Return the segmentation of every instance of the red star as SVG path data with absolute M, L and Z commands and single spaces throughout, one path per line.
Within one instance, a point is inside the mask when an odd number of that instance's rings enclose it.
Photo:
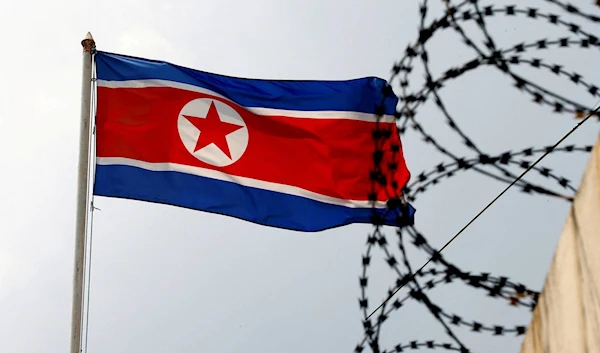
M 242 126 L 221 121 L 217 109 L 212 101 L 207 114 L 205 118 L 183 115 L 186 119 L 198 129 L 200 130 L 200 135 L 197 141 L 194 151 L 195 152 L 208 145 L 213 143 L 231 159 L 231 155 L 226 138 L 229 134 L 243 128 Z

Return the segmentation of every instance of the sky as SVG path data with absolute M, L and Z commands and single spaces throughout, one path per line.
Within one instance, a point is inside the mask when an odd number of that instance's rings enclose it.
M 81 39 L 91 30 L 99 50 L 164 60 L 196 69 L 233 76 L 269 79 L 346 79 L 367 76 L 389 77 L 391 68 L 418 35 L 419 5 L 417 1 L 278 0 L 164 1 L 152 0 L 40 1 L 1 3 L 0 14 L 0 153 L 0 352 L 65 352 L 69 347 L 72 285 L 81 70 Z M 371 225 L 355 225 L 309 234 L 264 227 L 228 217 L 148 203 L 97 197 L 94 201 L 93 245 L 87 352 L 302 352 L 351 352 L 363 335 L 358 303 L 361 260 Z M 491 272 L 540 291 L 570 204 L 557 198 L 527 195 L 513 188 L 444 251 L 445 257 L 466 271 Z M 497 70 L 487 66 L 446 84 L 440 94 L 461 128 L 488 154 L 553 144 L 579 121 L 569 114 L 554 114 L 551 107 L 536 106 Z M 438 249 L 506 186 L 469 170 L 439 184 L 416 199 L 416 226 Z M 432 290 L 431 299 L 450 312 L 491 325 L 528 325 L 530 313 L 489 298 L 485 294 L 457 283 Z M 381 346 L 389 349 L 402 342 L 432 340 L 448 342 L 441 327 L 423 307 L 413 302 L 391 316 L 382 329 Z M 576 35 L 547 21 L 497 15 L 490 19 L 489 27 L 499 47 Z M 433 77 L 474 58 L 474 54 L 452 30 L 445 30 L 427 44 Z M 600 75 L 592 64 L 598 60 L 597 49 L 573 49 L 550 48 L 526 54 L 580 73 L 587 82 L 599 84 Z M 413 178 L 447 160 L 411 129 L 402 137 L 405 157 Z M 458 155 L 474 156 L 448 127 L 439 109 L 429 100 L 417 117 L 426 131 Z M 542 85 L 592 107 L 599 102 L 582 87 L 549 72 L 520 65 L 514 70 Z M 470 333 L 467 328 L 456 328 L 455 332 L 472 351 L 501 352 L 518 351 L 522 338 Z M 381 250 L 373 250 L 368 292 L 371 309 L 379 303 L 395 280 Z M 549 155 L 541 164 L 579 184 L 589 154 L 582 153 Z M 566 140 L 565 144 L 592 145 L 598 136 L 598 121 L 590 120 Z M 541 0 L 522 0 L 519 4 L 558 14 L 561 8 Z M 418 92 L 424 80 L 423 68 L 415 65 L 410 88 Z M 598 26 L 581 18 L 569 17 L 590 33 L 600 34 Z M 413 247 L 407 249 L 414 268 L 428 258 Z M 558 191 L 561 187 L 534 172 L 527 178 Z M 600 15 L 590 0 L 571 1 L 583 10 Z M 394 228 L 384 230 L 392 249 L 397 250 Z M 464 26 L 480 44 L 483 38 L 472 23 Z M 443 11 L 439 1 L 432 0 L 430 12 L 438 17 Z M 494 1 L 495 7 L 503 7 L 506 1 Z

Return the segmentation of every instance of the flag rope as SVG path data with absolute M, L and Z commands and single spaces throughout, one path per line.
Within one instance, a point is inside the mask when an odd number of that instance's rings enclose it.
M 83 343 L 82 344 L 82 352 L 88 353 L 89 322 L 90 304 L 91 279 L 93 236 L 94 213 L 96 209 L 94 206 L 94 195 L 91 191 L 90 200 L 90 219 L 88 231 L 88 239 L 86 239 L 86 244 L 89 244 L 86 250 L 88 252 L 85 277 L 85 296 L 84 294 L 85 305 L 83 313 L 85 316 L 85 324 L 82 328 Z M 91 162 L 88 166 L 88 181 L 92 180 L 94 175 L 96 162 L 96 143 L 95 135 L 96 129 L 95 122 L 96 114 L 97 96 L 96 92 L 97 82 L 95 68 L 95 46 L 92 50 L 92 74 L 91 115 L 91 119 L 90 123 L 91 127 L 90 137 L 89 141 L 90 145 L 90 149 L 88 158 Z M 87 185 L 93 185 L 92 181 Z M 90 193 L 89 188 L 87 193 Z

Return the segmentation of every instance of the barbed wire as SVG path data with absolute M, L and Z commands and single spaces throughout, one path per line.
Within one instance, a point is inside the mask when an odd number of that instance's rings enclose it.
M 418 38 L 406 48 L 403 57 L 393 65 L 387 91 L 398 85 L 399 105 L 395 114 L 399 135 L 403 136 L 413 131 L 449 161 L 443 161 L 429 169 L 413 176 L 412 181 L 401 189 L 391 181 L 397 168 L 400 146 L 389 142 L 390 132 L 378 124 L 373 134 L 375 146 L 371 176 L 372 183 L 369 198 L 373 201 L 378 193 L 384 191 L 390 199 L 387 212 L 396 212 L 398 220 L 396 231 L 399 259 L 392 252 L 380 221 L 381 216 L 373 215 L 373 230 L 368 236 L 359 279 L 360 294 L 358 300 L 364 334 L 354 351 L 361 352 L 368 348 L 374 353 L 426 349 L 442 349 L 461 352 L 471 352 L 454 331 L 462 328 L 478 333 L 490 334 L 494 336 L 511 335 L 520 336 L 526 332 L 526 325 L 509 326 L 473 320 L 447 310 L 436 304 L 428 294 L 435 289 L 451 283 L 459 282 L 473 289 L 486 292 L 489 297 L 506 301 L 509 305 L 534 311 L 540 293 L 506 277 L 499 277 L 486 273 L 475 274 L 462 270 L 429 244 L 427 237 L 404 217 L 405 201 L 413 202 L 422 194 L 441 182 L 467 171 L 472 171 L 496 181 L 517 186 L 522 192 L 532 195 L 541 195 L 572 201 L 577 189 L 572 180 L 545 166 L 534 166 L 529 158 L 548 153 L 590 153 L 592 146 L 569 145 L 562 147 L 529 147 L 518 151 L 508 150 L 501 153 L 487 153 L 461 128 L 442 98 L 442 92 L 448 83 L 484 67 L 494 68 L 510 80 L 517 91 L 531 97 L 533 103 L 561 114 L 568 113 L 579 119 L 590 114 L 600 118 L 592 107 L 560 94 L 517 73 L 516 68 L 527 68 L 556 77 L 581 89 L 595 99 L 600 99 L 600 89 L 581 74 L 542 58 L 525 56 L 532 53 L 540 56 L 545 50 L 600 50 L 600 40 L 581 25 L 567 19 L 562 15 L 573 16 L 593 24 L 600 24 L 600 17 L 586 13 L 572 4 L 556 0 L 541 0 L 563 14 L 557 14 L 521 5 L 484 5 L 482 0 L 465 0 L 459 3 L 451 0 L 442 0 L 444 12 L 426 25 L 426 19 L 431 6 L 429 0 L 422 0 L 419 7 L 420 19 Z M 410 300 L 424 305 L 446 333 L 451 343 L 441 343 L 435 340 L 402 342 L 388 349 L 381 349 L 381 329 L 384 323 Z M 501 49 L 490 33 L 487 22 L 498 18 L 543 21 L 568 33 L 562 37 L 519 42 Z M 447 29 L 455 32 L 474 56 L 462 64 L 451 67 L 438 77 L 434 77 L 427 46 L 433 37 Z M 408 291 L 402 296 L 384 303 L 376 316 L 371 317 L 367 293 L 369 270 L 376 249 L 396 276 L 396 282 L 388 290 L 388 299 L 400 288 L 405 287 Z M 453 134 L 473 155 L 466 155 L 453 152 L 445 146 L 418 121 L 419 111 L 428 102 L 433 102 Z M 415 276 L 405 248 L 409 244 L 431 257 L 435 267 L 417 272 Z M 540 185 L 525 177 L 515 182 L 514 168 L 534 171 L 555 186 Z M 474 22 L 483 39 L 483 45 L 478 45 L 463 25 Z M 425 82 L 415 89 L 412 78 L 416 64 L 422 65 Z
M 484 165 L 492 163 L 508 164 L 512 164 L 526 170 L 532 162 L 524 159 L 517 161 L 512 159 L 521 155 L 528 156 L 533 156 L 547 151 L 549 147 L 536 149 L 530 148 L 517 152 L 509 151 L 493 156 L 482 155 L 468 159 L 461 158 L 454 162 L 440 163 L 431 170 L 422 172 L 416 176 L 415 180 L 404 188 L 404 193 L 409 201 L 415 201 L 418 194 L 425 192 L 429 186 L 437 185 L 442 180 L 450 178 L 456 175 L 460 171 L 466 171 L 477 165 Z M 532 168 L 537 171 L 544 177 L 555 180 L 562 188 L 566 188 L 573 192 L 577 191 L 570 180 L 554 173 L 549 168 L 537 167 Z M 555 149 L 552 153 L 561 152 L 590 152 L 593 146 L 589 145 L 587 146 L 569 146 Z M 524 186 L 522 191 L 528 193 L 534 191 L 534 186 Z M 572 196 L 565 196 L 571 199 Z M 556 191 L 555 195 L 560 194 Z

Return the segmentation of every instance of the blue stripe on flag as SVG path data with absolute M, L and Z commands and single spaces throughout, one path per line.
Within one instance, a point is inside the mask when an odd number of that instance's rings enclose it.
M 375 77 L 367 77 L 343 81 L 287 80 L 268 80 L 237 78 L 203 72 L 175 65 L 170 63 L 103 52 L 99 52 L 95 55 L 97 76 L 98 80 L 116 81 L 157 79 L 189 84 L 207 89 L 224 96 L 242 106 L 301 111 L 342 111 L 374 114 L 377 107 L 380 106 L 386 81 Z M 385 114 L 394 115 L 398 99 L 390 89 L 384 101 Z
M 373 208 L 353 208 L 325 203 L 297 196 L 244 186 L 229 182 L 177 172 L 151 171 L 136 167 L 117 165 L 96 165 L 94 195 L 147 201 L 172 205 L 235 217 L 258 224 L 299 231 L 313 232 L 355 223 L 371 223 Z M 384 224 L 395 225 L 396 218 L 390 212 Z M 414 216 L 414 208 L 410 207 L 410 217 Z M 381 215 L 384 210 L 376 210 Z

